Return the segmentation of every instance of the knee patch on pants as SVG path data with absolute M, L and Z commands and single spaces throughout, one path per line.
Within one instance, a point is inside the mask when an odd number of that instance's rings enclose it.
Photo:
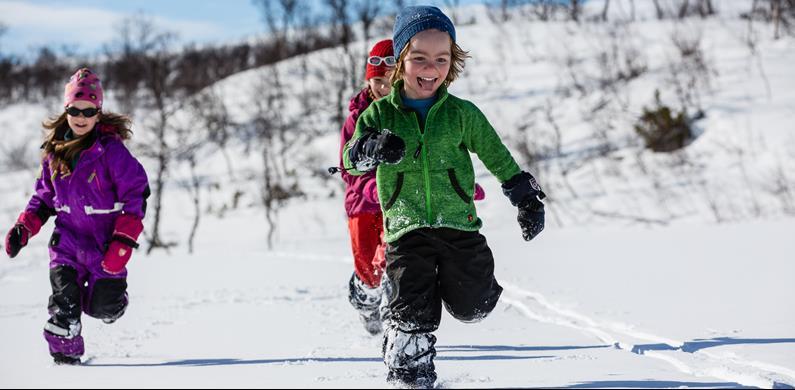
M 78 272 L 74 268 L 67 266 L 58 266 L 50 269 L 50 279 L 52 290 L 52 294 L 49 299 L 48 309 L 56 321 L 63 324 L 79 320 L 81 313 L 81 299 L 82 293 L 81 286 L 78 280 Z
M 128 301 L 126 290 L 127 284 L 125 279 L 101 279 L 96 281 L 93 287 L 92 294 L 88 307 L 87 314 L 93 317 L 103 319 L 114 319 L 119 317 L 127 307 Z
M 481 295 L 477 297 L 470 297 L 470 299 L 457 299 L 453 301 L 444 300 L 443 302 L 446 309 L 453 317 L 460 321 L 467 323 L 472 323 L 477 322 L 487 317 L 493 310 L 497 303 L 502 292 L 502 287 L 497 284 L 495 280 L 492 286 L 488 289 L 486 294 Z

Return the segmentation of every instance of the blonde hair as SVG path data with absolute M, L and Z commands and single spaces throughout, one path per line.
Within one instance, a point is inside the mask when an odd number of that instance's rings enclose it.
M 51 118 L 41 124 L 45 129 L 49 130 L 45 136 L 45 141 L 42 148 L 44 156 L 52 156 L 50 164 L 51 173 L 54 175 L 58 173 L 65 176 L 71 173 L 70 163 L 84 150 L 90 147 L 96 139 L 93 131 L 70 140 L 65 140 L 65 135 L 69 128 L 66 111 L 58 116 Z M 117 114 L 100 112 L 97 125 L 103 125 L 117 134 L 124 140 L 129 139 L 132 135 L 130 118 L 126 116 Z
M 448 74 L 443 83 L 446 88 L 448 86 L 459 77 L 465 66 L 465 61 L 467 58 L 471 58 L 468 51 L 463 50 L 457 43 L 453 42 L 451 44 L 451 65 Z M 402 79 L 405 73 L 404 62 L 409 52 L 410 44 L 407 44 L 400 53 L 396 66 L 390 77 L 390 83 L 392 84 Z

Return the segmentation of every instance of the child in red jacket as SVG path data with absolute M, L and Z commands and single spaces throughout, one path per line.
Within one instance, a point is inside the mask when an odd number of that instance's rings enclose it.
M 380 309 L 382 293 L 381 282 L 385 261 L 385 244 L 383 240 L 383 220 L 376 187 L 375 172 L 360 176 L 352 176 L 342 169 L 342 177 L 345 182 L 345 206 L 348 217 L 348 224 L 354 261 L 354 272 L 349 283 L 349 299 L 354 308 L 358 310 L 366 330 L 373 335 L 382 331 Z M 341 133 L 341 150 L 354 134 L 356 122 L 360 114 L 374 101 L 389 94 L 391 90 L 388 74 L 395 66 L 392 39 L 377 42 L 372 48 L 366 64 L 366 76 L 367 86 L 350 100 L 349 113 Z

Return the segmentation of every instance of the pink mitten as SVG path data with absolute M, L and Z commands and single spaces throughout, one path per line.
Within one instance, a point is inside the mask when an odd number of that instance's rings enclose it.
M 137 239 L 143 229 L 142 221 L 136 217 L 128 214 L 123 214 L 117 218 L 113 235 L 107 251 L 105 254 L 101 264 L 103 270 L 111 274 L 118 274 L 123 271 L 131 256 L 133 248 L 138 248 Z
M 476 201 L 480 201 L 485 199 L 485 192 L 484 190 L 479 184 L 475 183 L 475 187 L 474 200 Z

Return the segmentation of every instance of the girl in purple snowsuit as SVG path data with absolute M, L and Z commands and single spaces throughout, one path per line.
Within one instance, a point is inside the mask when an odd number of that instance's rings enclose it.
M 122 141 L 130 137 L 130 121 L 127 117 L 102 111 L 103 96 L 100 78 L 84 67 L 75 73 L 65 87 L 64 113 L 43 125 L 49 130 L 44 143 L 41 173 L 36 182 L 35 193 L 5 239 L 6 253 L 14 258 L 51 216 L 55 216 L 55 228 L 49 241 L 51 294 L 48 307 L 51 316 L 44 328 L 44 336 L 48 343 L 50 353 L 57 364 L 79 364 L 84 351 L 80 317 L 82 312 L 109 324 L 121 317 L 128 305 L 126 265 L 141 233 L 149 190 L 147 176 L 142 166 L 130 153 Z

